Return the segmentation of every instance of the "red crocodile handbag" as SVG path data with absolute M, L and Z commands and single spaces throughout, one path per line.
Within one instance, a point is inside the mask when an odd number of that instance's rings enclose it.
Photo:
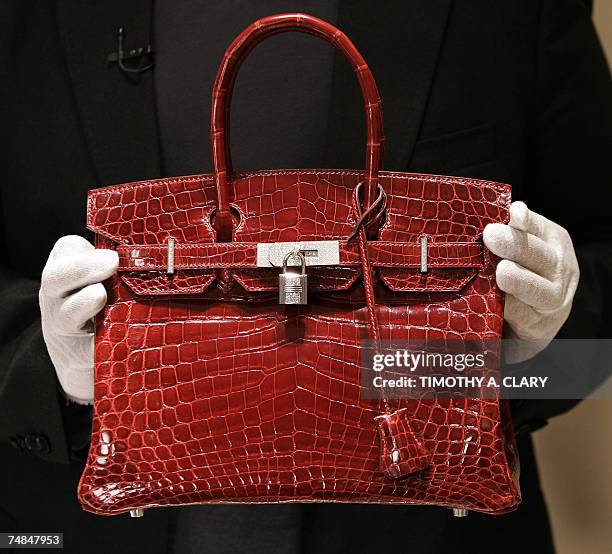
M 513 510 L 519 504 L 518 462 L 507 402 L 494 398 L 363 398 L 360 380 L 360 356 L 364 339 L 373 341 L 452 337 L 500 341 L 503 321 L 503 295 L 495 284 L 495 262 L 483 248 L 482 233 L 487 223 L 509 221 L 510 186 L 466 178 L 382 171 L 383 121 L 378 90 L 371 71 L 351 41 L 332 25 L 302 13 L 269 16 L 253 23 L 234 40 L 222 59 L 212 94 L 211 133 L 213 173 L 108 186 L 89 191 L 87 224 L 96 234 L 96 247 L 117 250 L 120 262 L 117 274 L 107 282 L 108 303 L 96 319 L 94 416 L 90 451 L 77 493 L 84 509 L 104 516 L 128 512 L 137 517 L 148 507 L 209 503 L 333 502 L 440 505 L 463 515 L 469 510 L 497 514 Z M 238 69 L 253 47 L 268 36 L 287 31 L 305 32 L 327 40 L 343 53 L 354 68 L 363 96 L 367 127 L 365 170 L 269 170 L 243 174 L 232 171 L 228 131 L 230 98 Z

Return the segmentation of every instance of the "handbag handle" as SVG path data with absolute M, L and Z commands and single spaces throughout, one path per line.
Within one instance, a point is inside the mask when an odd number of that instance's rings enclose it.
M 364 178 L 363 208 L 366 212 L 378 196 L 378 174 L 382 164 L 384 135 L 381 103 L 377 86 L 371 71 L 363 58 L 349 38 L 337 28 L 326 22 L 310 15 L 297 13 L 298 14 L 280 14 L 266 17 L 256 21 L 244 30 L 231 44 L 225 52 L 217 73 L 212 94 L 211 123 L 210 135 L 211 139 L 213 172 L 217 193 L 217 211 L 214 222 L 219 241 L 231 241 L 232 233 L 232 220 L 230 212 L 231 189 L 227 178 L 233 174 L 229 144 L 229 111 L 235 79 L 242 62 L 256 45 L 269 36 L 290 31 L 302 32 L 316 36 L 329 42 L 345 56 L 353 68 L 359 82 L 363 98 L 366 118 L 367 137 Z

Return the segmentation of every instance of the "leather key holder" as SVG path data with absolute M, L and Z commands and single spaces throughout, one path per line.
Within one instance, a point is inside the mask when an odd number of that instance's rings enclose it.
M 513 510 L 520 500 L 517 478 L 518 462 L 507 402 L 494 398 L 440 397 L 364 398 L 360 380 L 360 355 L 364 339 L 378 349 L 384 340 L 399 343 L 420 339 L 500 341 L 503 321 L 503 295 L 495 283 L 496 260 L 483 248 L 482 233 L 488 223 L 509 221 L 510 186 L 476 179 L 383 171 L 383 115 L 378 90 L 372 73 L 353 43 L 334 26 L 306 14 L 284 14 L 263 18 L 245 29 L 225 51 L 212 91 L 211 130 L 213 173 L 116 185 L 89 191 L 87 224 L 96 235 L 96 246 L 119 252 L 119 272 L 105 283 L 109 302 L 96 319 L 94 416 L 90 450 L 77 493 L 84 510 L 104 515 L 129 512 L 138 517 L 145 508 L 204 503 L 337 502 L 437 505 L 454 509 L 457 516 L 469 510 L 498 514 Z M 289 31 L 305 32 L 328 41 L 343 53 L 353 68 L 363 95 L 367 134 L 364 168 L 353 170 L 271 170 L 248 173 L 235 172 L 231 164 L 228 127 L 231 96 L 238 69 L 251 50 L 269 35 Z

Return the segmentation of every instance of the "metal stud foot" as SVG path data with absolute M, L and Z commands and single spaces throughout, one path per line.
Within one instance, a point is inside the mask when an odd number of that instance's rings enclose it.
M 453 513 L 453 516 L 456 517 L 465 517 L 467 516 L 469 512 L 467 509 L 463 508 L 454 508 L 452 509 Z
M 138 508 L 139 509 L 134 509 L 130 510 L 130 515 L 132 518 L 136 518 L 143 517 L 144 515 L 144 509 Z

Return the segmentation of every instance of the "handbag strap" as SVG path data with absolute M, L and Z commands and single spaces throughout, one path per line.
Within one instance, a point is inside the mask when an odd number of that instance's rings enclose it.
M 233 41 L 224 54 L 215 79 L 212 96 L 210 136 L 211 140 L 213 173 L 217 190 L 217 210 L 214 219 L 218 240 L 224 242 L 231 241 L 233 224 L 230 209 L 231 192 L 229 179 L 233 172 L 231 160 L 229 134 L 229 114 L 232 94 L 236 77 L 241 64 L 254 47 L 267 37 L 284 32 L 294 31 L 306 33 L 323 39 L 329 42 L 343 54 L 352 66 L 359 82 L 363 98 L 366 120 L 367 138 L 365 159 L 363 205 L 365 212 L 376 198 L 378 185 L 378 174 L 382 164 L 384 136 L 382 110 L 378 89 L 372 73 L 361 55 L 349 38 L 337 28 L 322 20 L 309 15 L 297 13 L 275 15 L 263 18 L 250 25 Z
M 258 258 L 258 243 L 250 242 L 232 242 L 230 243 L 175 243 L 173 255 L 173 266 L 175 270 L 246 269 L 261 269 Z M 480 268 L 483 264 L 483 245 L 479 242 L 430 242 L 427 247 L 426 255 L 427 268 L 434 269 Z M 370 265 L 376 268 L 416 269 L 422 267 L 422 247 L 420 243 L 373 241 L 368 241 L 367 250 Z M 137 245 L 120 244 L 116 249 L 119 256 L 119 271 L 167 271 L 169 260 L 169 248 L 167 244 Z M 356 268 L 362 265 L 360 249 L 356 241 L 339 243 L 339 267 Z
M 379 437 L 379 462 L 381 470 L 387 477 L 395 479 L 426 469 L 431 463 L 432 455 L 424 446 L 411 428 L 408 411 L 404 408 L 393 410 L 383 388 L 380 388 L 380 403 L 382 413 L 374 418 Z M 374 291 L 372 266 L 366 233 L 365 225 L 357 225 L 356 233 L 351 236 L 356 238 L 358 243 L 360 264 L 366 302 L 366 323 L 369 337 L 375 354 L 380 352 L 381 348 L 380 328 Z M 359 197 L 359 187 L 353 193 L 353 208 L 356 220 L 361 222 L 363 214 Z

